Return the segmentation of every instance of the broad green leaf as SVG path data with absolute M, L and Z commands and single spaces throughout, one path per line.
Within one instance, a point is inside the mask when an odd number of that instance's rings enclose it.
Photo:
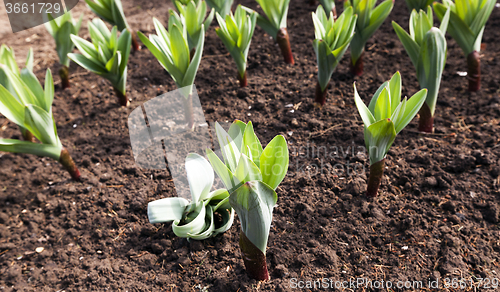
M 278 135 L 272 139 L 263 151 L 260 157 L 260 168 L 262 176 L 262 181 L 272 188 L 272 189 L 276 189 L 282 181 L 287 173 L 289 161 L 289 155 L 287 143 L 285 139 L 282 135 Z
M 34 136 L 44 144 L 57 145 L 60 143 L 58 138 L 55 134 L 53 117 L 47 112 L 39 106 L 33 104 L 29 104 L 25 106 L 25 116 L 24 127 L 28 129 Z
M 425 101 L 427 94 L 427 89 L 422 89 L 410 98 L 407 102 L 405 110 L 402 118 L 398 125 L 395 125 L 395 130 L 397 134 L 408 125 L 418 112 Z
M 211 149 L 206 149 L 207 156 L 214 170 L 222 181 L 225 186 L 229 192 L 231 192 L 238 187 L 239 187 L 240 183 L 230 170 L 219 158 Z
M 62 150 L 62 146 L 55 145 L 41 144 L 26 141 L 22 141 L 13 139 L 4 139 L 0 138 L 0 151 L 14 153 L 23 153 L 35 155 L 43 157 L 48 157 L 53 159 L 59 162 L 61 152 Z
M 244 184 L 231 194 L 229 200 L 231 205 L 238 215 L 241 225 L 241 230 L 251 242 L 265 254 L 270 228 L 272 221 L 272 213 L 277 201 L 277 196 L 275 191 L 266 184 L 260 181 L 252 181 Z
M 172 225 L 172 230 L 174 234 L 180 237 L 186 237 L 188 238 L 200 233 L 206 228 L 207 223 L 205 222 L 206 212 L 205 204 L 203 202 L 199 202 L 192 205 L 192 211 L 186 216 L 193 217 L 191 222 L 185 224 L 179 220 L 175 220 Z M 182 218 L 185 219 L 186 217 Z
M 24 126 L 24 105 L 13 96 L 4 86 L 0 84 L 0 113 L 4 116 L 9 120 L 15 123 L 20 126 Z
M 187 157 L 185 163 L 187 178 L 189 184 L 192 200 L 194 202 L 196 202 L 208 195 L 213 184 L 214 178 L 214 173 L 212 168 L 210 164 L 206 159 L 199 155 L 195 153 L 190 153 Z
M 150 223 L 159 223 L 168 222 L 176 220 L 181 220 L 183 216 L 186 206 L 190 204 L 186 199 L 178 197 L 173 198 L 166 198 L 150 202 L 147 209 L 148 218 Z
M 397 135 L 395 129 L 393 122 L 388 119 L 383 119 L 371 125 L 365 129 L 365 139 L 366 145 L 368 149 L 370 160 L 370 165 L 376 163 L 385 158 L 386 155 L 390 147 L 394 141 Z

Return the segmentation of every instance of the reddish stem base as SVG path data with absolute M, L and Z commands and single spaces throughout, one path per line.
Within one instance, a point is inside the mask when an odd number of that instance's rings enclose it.
M 132 31 L 131 33 L 132 37 L 132 48 L 135 53 L 135 51 L 139 51 L 141 50 L 141 46 L 139 44 L 136 32 Z
M 467 58 L 468 71 L 467 77 L 468 75 L 469 85 L 468 90 L 471 92 L 475 92 L 479 91 L 481 83 L 480 57 L 480 54 L 476 51 L 474 51 L 468 55 Z
M 238 77 L 239 83 L 241 88 L 248 86 L 247 72 L 245 71 L 242 77 L 239 73 L 238 75 Z
M 61 153 L 59 161 L 63 166 L 70 174 L 73 180 L 78 181 L 80 180 L 80 173 L 69 153 L 67 149 L 63 147 Z
M 281 50 L 285 63 L 290 64 L 295 64 L 291 48 L 289 39 L 289 35 L 286 28 L 282 28 L 278 31 L 277 38 L 277 42 Z
M 247 272 L 250 277 L 259 281 L 266 281 L 270 279 L 268 272 L 265 254 L 250 241 L 243 232 L 240 232 L 240 237 L 239 242 L 240 248 L 244 262 Z
M 24 141 L 27 141 L 35 143 L 36 142 L 35 139 L 34 135 L 28 130 L 23 128 L 20 128 L 22 135 Z
M 128 107 L 130 104 L 130 103 L 127 97 L 119 90 L 118 89 L 114 88 L 115 93 L 119 101 L 119 104 L 124 107 Z
M 378 190 L 380 186 L 383 175 L 385 164 L 385 158 L 380 161 L 371 165 L 370 168 L 369 179 L 367 187 L 367 191 L 366 193 L 367 197 L 376 197 L 378 194 Z
M 424 103 L 419 112 L 420 117 L 419 122 L 419 126 L 418 130 L 421 132 L 429 133 L 433 133 L 434 129 L 433 124 L 434 126 L 434 118 L 431 113 L 431 111 L 427 103 Z
M 324 106 L 325 102 L 326 104 L 326 99 L 329 86 L 329 85 L 326 87 L 324 91 L 322 90 L 320 85 L 319 82 L 318 82 L 316 86 L 315 95 L 315 105 L 319 106 L 320 107 Z
M 359 58 L 354 64 L 351 58 L 350 67 L 350 69 L 351 73 L 355 76 L 362 76 L 364 67 L 363 57 L 364 55 L 364 51 Z
M 67 88 L 70 88 L 69 75 L 69 68 L 66 66 L 61 66 L 63 67 L 59 70 L 59 74 L 61 79 L 61 83 L 63 90 Z

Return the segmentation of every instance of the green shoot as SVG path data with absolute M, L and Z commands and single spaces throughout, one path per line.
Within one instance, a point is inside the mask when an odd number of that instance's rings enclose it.
M 289 4 L 290 0 L 277 0 L 273 1 L 265 0 L 256 0 L 263 10 L 266 17 L 259 15 L 258 14 L 257 23 L 267 33 L 275 39 L 279 46 L 286 64 L 295 64 L 290 44 L 289 35 L 287 29 L 287 19 Z M 243 8 L 250 12 L 254 11 L 248 8 Z
M 60 162 L 69 173 L 74 180 L 79 180 L 80 173 L 70 155 L 67 149 L 63 147 L 57 133 L 56 125 L 52 111 L 52 104 L 54 97 L 54 85 L 52 75 L 50 69 L 46 73 L 44 90 L 35 75 L 27 67 L 21 70 L 20 75 L 10 70 L 8 66 L 0 64 L 0 73 L 8 78 L 10 85 L 16 95 L 14 95 L 2 85 L 0 85 L 0 114 L 4 115 L 7 119 L 32 133 L 42 144 L 26 141 L 22 141 L 14 139 L 6 139 L 0 138 L 0 151 L 15 153 L 24 153 L 48 157 Z
M 176 22 L 182 23 L 186 27 L 188 39 L 188 43 L 190 51 L 190 57 L 192 58 L 194 55 L 196 47 L 198 47 L 199 37 L 202 29 L 204 26 L 204 32 L 206 33 L 213 19 L 215 11 L 212 7 L 209 15 L 205 18 L 207 10 L 207 6 L 205 1 L 201 1 L 197 4 L 193 1 L 189 1 L 187 5 L 183 5 L 179 2 L 175 2 L 175 3 L 180 15 L 172 11 L 169 17 L 173 17 L 177 18 Z
M 246 269 L 250 277 L 262 281 L 268 280 L 269 276 L 266 261 L 266 249 L 272 218 L 272 211 L 277 201 L 276 189 L 285 177 L 288 168 L 289 158 L 287 143 L 284 137 L 280 135 L 275 137 L 264 149 L 255 133 L 251 121 L 247 124 L 240 121 L 235 121 L 227 132 L 216 122 L 216 131 L 224 162 L 211 150 L 207 148 L 207 156 L 215 171 L 230 193 L 229 202 L 238 215 L 241 225 L 240 239 L 239 243 Z
M 70 37 L 71 34 L 78 35 L 83 17 L 83 13 L 77 21 L 73 19 L 70 10 L 63 15 L 54 19 L 50 14 L 48 15 L 49 21 L 45 23 L 45 27 L 54 39 L 56 44 L 56 49 L 61 66 L 62 66 L 59 72 L 63 89 L 70 88 L 69 77 L 69 70 L 70 60 L 67 55 L 72 52 L 75 47 Z
M 450 14 L 449 10 L 443 19 L 440 29 L 433 27 L 433 16 L 432 9 L 429 5 L 427 9 L 427 14 L 422 10 L 418 13 L 413 9 L 410 18 L 410 35 L 394 21 L 392 23 L 393 27 L 406 50 L 416 70 L 421 89 L 428 89 L 426 102 L 422 107 L 420 113 L 419 131 L 433 133 L 434 114 L 443 70 L 446 62 L 447 46 L 445 35 Z
M 82 54 L 76 54 L 72 53 L 68 54 L 69 58 L 84 68 L 110 81 L 118 98 L 121 105 L 127 107 L 129 103 L 126 93 L 127 65 L 130 53 L 131 39 L 130 33 L 127 28 L 122 31 L 120 37 L 118 37 L 117 27 L 115 25 L 110 32 L 103 21 L 97 18 L 89 22 L 89 30 L 92 42 L 91 43 L 75 35 L 71 35 L 71 39 Z
M 344 5 L 344 10 L 348 7 L 353 7 L 354 13 L 358 15 L 355 34 L 351 42 L 351 64 L 350 62 L 351 73 L 356 76 L 361 76 L 363 73 L 364 62 L 363 64 L 363 57 L 365 46 L 367 42 L 379 28 L 392 11 L 394 4 L 394 0 L 386 0 L 376 7 L 375 7 L 377 0 L 345 0 Z
M 148 203 L 148 216 L 150 223 L 160 223 L 173 221 L 172 228 L 175 235 L 179 237 L 201 240 L 213 237 L 228 230 L 232 225 L 234 217 L 234 212 L 229 203 L 229 194 L 225 188 L 210 192 L 214 181 L 214 173 L 212 168 L 205 158 L 195 153 L 190 153 L 186 159 L 185 166 L 191 193 L 191 202 L 181 197 L 169 198 L 165 198 Z M 222 218 L 222 222 L 216 225 L 215 219 L 217 214 Z
M 85 0 L 92 12 L 105 21 L 113 26 L 117 26 L 120 32 L 127 28 L 130 33 L 132 38 L 132 42 L 133 50 L 137 52 L 141 48 L 138 42 L 136 34 L 130 27 L 127 22 L 123 9 L 122 5 L 121 0 Z
M 13 49 L 3 44 L 0 48 L 0 64 L 4 65 L 14 74 L 20 77 L 21 72 L 17 64 L 15 59 L 15 55 Z M 0 70 L 0 84 L 4 86 L 14 97 L 17 97 L 17 94 L 13 86 L 10 82 L 8 76 Z M 34 142 L 35 138 L 32 133 L 25 128 L 21 126 L 19 126 L 21 132 L 24 140 L 27 141 Z M 28 54 L 25 66 L 29 71 L 33 71 L 33 53 L 32 48 L 30 48 Z
M 224 44 L 226 48 L 230 53 L 237 66 L 238 73 L 238 79 L 242 88 L 248 85 L 246 69 L 247 65 L 247 58 L 249 49 L 256 24 L 257 13 L 253 12 L 249 16 L 240 4 L 236 10 L 234 15 L 231 13 L 225 16 L 225 21 L 218 13 L 216 16 L 220 27 L 215 30 L 217 34 Z
M 234 0 L 206 0 L 207 4 L 212 8 L 216 10 L 214 11 L 220 15 L 224 18 L 231 12 L 231 8 L 233 4 Z
M 313 22 L 315 27 L 315 34 L 316 38 L 313 42 L 313 46 L 316 54 L 318 67 L 318 82 L 316 88 L 315 99 L 315 103 L 320 106 L 324 105 L 326 101 L 326 96 L 329 82 L 334 71 L 340 60 L 343 56 L 353 37 L 357 16 L 353 15 L 353 11 L 351 7 L 347 8 L 336 21 L 334 14 L 330 11 L 330 18 L 328 18 L 321 4 L 317 9 L 316 13 L 312 13 Z
M 338 18 L 337 17 L 337 13 L 336 9 L 335 2 L 334 0 L 320 0 L 321 5 L 323 6 L 326 12 L 332 11 L 334 19 Z
M 367 189 L 367 196 L 372 197 L 377 196 L 383 174 L 385 163 L 385 157 L 399 132 L 407 126 L 419 111 L 421 107 L 424 103 L 427 95 L 427 89 L 422 89 L 409 99 L 405 98 L 401 102 L 401 77 L 398 71 L 390 80 L 382 84 L 372 98 L 368 108 L 364 103 L 359 96 L 354 83 L 355 99 L 355 103 L 362 119 L 364 124 L 364 132 L 366 147 L 369 153 L 370 165 L 370 171 Z
M 168 25 L 168 32 L 156 18 L 153 18 L 156 31 L 159 35 L 150 35 L 149 40 L 145 35 L 140 32 L 138 34 L 140 39 L 156 58 L 163 67 L 171 76 L 179 89 L 188 87 L 184 95 L 186 101 L 186 119 L 189 128 L 194 129 L 194 120 L 192 102 L 192 89 L 203 51 L 205 31 L 203 23 L 202 25 L 193 57 L 191 59 L 188 43 L 187 29 L 177 17 L 171 17 L 176 12 L 171 10 Z
M 481 43 L 485 25 L 495 6 L 497 0 L 457 0 L 454 2 L 450 0 L 443 0 L 443 4 L 434 2 L 434 9 L 436 14 L 440 21 L 444 19 L 447 9 L 451 9 L 448 31 L 458 44 L 467 57 L 467 74 L 469 82 L 468 91 L 475 92 L 480 89 L 481 80 L 480 61 L 480 55 Z

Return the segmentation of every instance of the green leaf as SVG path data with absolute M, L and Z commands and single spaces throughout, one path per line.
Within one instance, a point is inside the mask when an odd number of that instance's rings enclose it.
M 25 105 L 25 116 L 24 127 L 28 129 L 38 140 L 45 144 L 56 145 L 60 145 L 59 139 L 55 133 L 53 117 L 47 112 L 42 108 L 36 105 L 32 104 Z
M 240 155 L 240 151 L 235 143 L 226 131 L 222 128 L 218 122 L 216 122 L 215 127 L 216 132 L 220 149 L 221 149 L 225 163 L 233 173 L 236 169 L 237 165 Z
M 229 200 L 231 205 L 238 215 L 241 225 L 241 230 L 251 242 L 265 254 L 270 228 L 272 221 L 272 213 L 277 201 L 277 196 L 275 191 L 266 184 L 260 181 L 252 181 L 244 184 L 231 194 Z
M 369 109 L 362 100 L 359 95 L 357 91 L 355 83 L 354 82 L 355 99 L 355 103 L 359 113 L 361 117 L 365 127 L 369 127 L 371 124 L 375 123 L 375 119 Z
M 370 165 L 376 163 L 385 158 L 386 155 L 390 147 L 394 141 L 397 135 L 395 129 L 394 125 L 390 119 L 383 119 L 371 125 L 365 129 L 365 139 L 366 145 L 368 149 L 370 160 Z
M 83 55 L 71 53 L 67 55 L 69 56 L 68 57 L 76 63 L 86 69 L 94 73 L 99 74 L 101 75 L 106 73 L 107 72 L 106 68 L 97 63 L 92 60 L 85 58 Z
M 213 184 L 214 178 L 214 174 L 213 170 L 211 166 L 207 160 L 201 156 L 195 153 L 190 153 L 187 157 L 185 163 L 187 178 L 189 184 L 192 200 L 194 202 L 200 201 L 207 197 Z
M 254 163 L 258 166 L 260 166 L 260 158 L 262 154 L 263 150 L 261 143 L 256 135 L 254 131 L 252 122 L 249 121 L 243 133 L 243 141 L 242 145 L 241 152 L 246 154 L 252 157 Z M 249 151 L 251 153 L 246 153 Z
M 272 188 L 272 189 L 276 189 L 282 181 L 287 173 L 289 161 L 289 155 L 287 143 L 285 139 L 282 135 L 278 135 L 272 139 L 263 151 L 260 157 L 260 168 L 262 175 L 262 181 Z
M 54 84 L 52 74 L 50 69 L 47 69 L 46 75 L 45 78 L 45 84 L 44 88 L 45 90 L 44 95 L 45 103 L 45 110 L 50 113 L 51 111 L 53 101 L 54 97 Z
M 240 157 L 236 171 L 234 173 L 236 177 L 241 183 L 245 183 L 249 181 L 253 181 L 255 180 L 262 181 L 262 175 L 259 168 L 249 157 L 244 154 L 243 153 Z
M 422 89 L 410 98 L 407 102 L 405 110 L 402 118 L 399 124 L 395 125 L 395 130 L 397 134 L 408 125 L 418 112 L 425 101 L 427 94 L 427 89 Z
M 393 21 L 392 24 L 395 31 L 410 58 L 415 68 L 417 67 L 420 48 L 420 47 L 403 28 Z
M 238 180 L 233 174 L 230 170 L 219 158 L 211 149 L 206 149 L 207 156 L 214 170 L 222 181 L 225 186 L 230 193 L 235 189 L 241 185 L 241 184 Z
M 205 222 L 206 212 L 205 204 L 202 201 L 192 205 L 192 210 L 189 210 L 193 213 L 186 215 L 194 218 L 191 221 L 183 225 L 179 220 L 175 220 L 172 225 L 172 230 L 176 236 L 189 238 L 198 234 L 205 230 L 208 224 Z
M 186 199 L 178 197 L 173 198 L 166 198 L 158 200 L 148 203 L 147 213 L 148 217 L 150 223 L 159 223 L 168 222 L 176 220 L 181 220 L 185 209 L 189 204 L 189 203 Z
M 0 113 L 4 116 L 9 120 L 15 123 L 19 126 L 24 126 L 24 105 L 15 98 L 4 86 L 0 84 Z
M 43 157 L 48 157 L 53 159 L 59 162 L 61 152 L 62 150 L 62 146 L 54 145 L 40 144 L 27 141 L 23 141 L 12 139 L 4 139 L 0 138 L 0 151 L 14 153 L 23 153 L 35 155 Z

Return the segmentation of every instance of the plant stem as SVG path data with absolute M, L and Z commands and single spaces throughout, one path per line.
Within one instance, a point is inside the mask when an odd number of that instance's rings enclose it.
M 192 92 L 188 97 L 187 99 L 184 99 L 185 103 L 185 120 L 189 129 L 192 130 L 194 130 L 194 114 L 192 100 Z
M 287 28 L 282 28 L 278 31 L 277 36 L 277 42 L 281 50 L 285 63 L 290 64 L 295 64 L 293 56 L 291 49 L 289 38 L 289 35 L 287 31 Z
M 480 57 L 480 55 L 477 51 L 473 51 L 467 56 L 468 74 L 467 74 L 469 82 L 469 86 L 468 90 L 471 92 L 475 92 L 479 91 L 481 83 Z
M 419 122 L 419 126 L 418 130 L 421 132 L 429 133 L 433 133 L 433 128 L 434 118 L 431 113 L 431 111 L 429 107 L 425 101 L 419 112 L 420 116 Z
M 325 105 L 329 85 L 326 87 L 324 91 L 322 90 L 320 85 L 318 81 L 317 83 L 315 93 L 315 104 L 319 105 L 321 107 Z
M 247 74 L 246 70 L 243 74 L 243 76 L 238 73 L 238 77 L 239 83 L 241 88 L 248 86 Z
M 20 127 L 21 132 L 22 134 L 23 140 L 31 142 L 35 142 L 35 138 L 33 134 L 28 130 Z
M 130 103 L 127 97 L 126 98 L 126 94 L 124 94 L 119 90 L 115 88 L 114 89 L 116 95 L 119 100 L 120 105 L 124 107 L 128 107 Z
M 69 77 L 69 69 L 67 66 L 63 65 L 59 71 L 59 73 L 61 80 L 62 87 L 63 89 L 70 88 Z
M 78 181 L 80 180 L 80 173 L 69 153 L 67 149 L 63 147 L 61 151 L 61 153 L 59 161 L 63 166 L 70 174 L 73 180 Z
M 361 76 L 363 73 L 363 69 L 364 65 L 363 60 L 364 53 L 363 51 L 359 58 L 354 64 L 351 58 L 350 67 L 351 73 L 356 76 Z
M 383 175 L 385 164 L 385 158 L 375 163 L 370 166 L 369 180 L 367 188 L 367 193 L 365 194 L 369 197 L 375 197 L 378 195 L 378 191 Z
M 244 262 L 247 272 L 250 277 L 259 281 L 265 281 L 269 280 L 269 276 L 267 267 L 266 258 L 265 254 L 250 241 L 243 232 L 240 232 L 240 237 L 239 242 L 240 248 Z
M 134 52 L 137 51 L 141 50 L 141 46 L 139 44 L 136 32 L 132 31 L 131 30 L 132 42 L 132 47 Z

